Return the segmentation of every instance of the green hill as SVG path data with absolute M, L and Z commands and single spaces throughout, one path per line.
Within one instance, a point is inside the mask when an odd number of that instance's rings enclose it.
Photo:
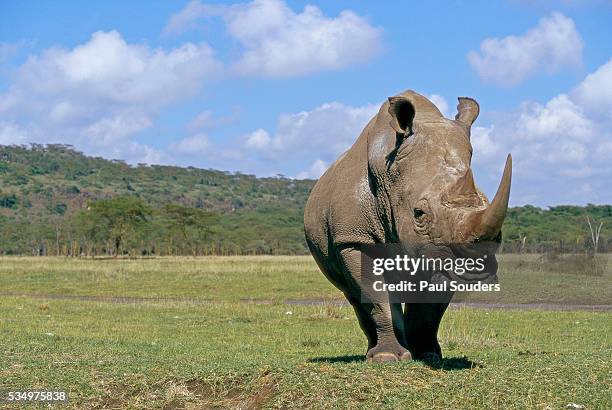
M 120 252 L 135 254 L 269 253 L 298 254 L 307 252 L 302 225 L 303 208 L 314 181 L 289 179 L 284 177 L 260 178 L 251 175 L 193 168 L 152 165 L 131 166 L 121 161 L 86 156 L 66 145 L 0 146 L 0 254 L 92 254 L 109 253 L 115 247 L 114 238 L 121 237 Z M 558 206 L 546 210 L 530 206 L 514 208 L 510 210 L 504 231 L 507 250 L 519 249 L 523 236 L 528 250 L 543 246 L 582 247 L 590 237 L 585 218 L 586 214 L 604 223 L 600 248 L 609 249 L 612 225 L 612 206 Z M 113 207 L 141 207 L 134 219 L 118 224 L 109 213 Z
M 78 226 L 74 226 L 74 217 L 93 201 L 123 196 L 136 196 L 156 211 L 171 203 L 180 204 L 187 207 L 212 211 L 219 215 L 208 241 L 214 244 L 214 251 L 221 253 L 260 252 L 303 253 L 307 251 L 303 237 L 302 222 L 303 207 L 314 181 L 282 178 L 257 178 L 250 175 L 192 168 L 141 165 L 132 167 L 121 161 L 87 157 L 67 145 L 35 145 L 29 148 L 21 146 L 0 146 L 0 253 L 39 253 L 43 247 L 46 253 L 55 252 L 59 236 L 60 248 L 70 247 L 78 238 Z M 159 219 L 153 214 L 148 232 L 138 232 L 138 239 L 148 235 L 148 242 L 157 242 L 157 248 L 161 250 L 163 244 L 171 239 L 161 226 L 155 226 Z

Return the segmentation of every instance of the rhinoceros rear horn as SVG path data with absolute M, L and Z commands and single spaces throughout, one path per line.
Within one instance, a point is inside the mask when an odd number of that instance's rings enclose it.
M 403 134 L 410 134 L 412 130 L 412 125 L 415 115 L 415 107 L 407 98 L 399 96 L 389 97 L 389 107 L 388 111 L 392 118 L 390 122 L 391 127 L 398 133 Z
M 459 121 L 466 125 L 470 127 L 477 118 L 479 114 L 479 105 L 474 99 L 466 97 L 459 97 L 458 100 L 459 102 L 457 108 L 458 112 L 455 117 L 455 120 Z

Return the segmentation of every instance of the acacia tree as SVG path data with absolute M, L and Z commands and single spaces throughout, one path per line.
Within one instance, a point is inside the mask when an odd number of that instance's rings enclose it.
M 102 239 L 111 245 L 114 250 L 114 257 L 119 254 L 121 247 L 138 228 L 149 221 L 153 210 L 138 197 L 132 196 L 125 196 L 110 199 L 98 200 L 89 204 L 87 208 L 81 211 L 78 216 L 78 219 L 82 224 L 86 236 L 95 243 Z
M 197 255 L 197 251 L 198 243 L 206 240 L 207 235 L 212 232 L 211 225 L 215 223 L 218 218 L 216 213 L 210 212 L 197 208 L 188 207 L 178 204 L 165 204 L 164 211 L 167 222 L 167 227 L 170 232 L 177 232 L 183 241 L 190 246 L 193 256 Z

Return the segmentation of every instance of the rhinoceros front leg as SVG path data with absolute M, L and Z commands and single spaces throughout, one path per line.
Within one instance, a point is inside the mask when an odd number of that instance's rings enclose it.
M 360 299 L 361 290 L 360 286 L 361 270 L 361 252 L 353 248 L 347 248 L 339 252 L 344 276 L 347 280 L 347 289 L 344 290 L 358 317 L 361 327 L 368 339 L 368 349 L 365 360 L 376 362 L 407 360 L 412 358 L 410 352 L 401 344 L 405 344 L 404 333 L 404 327 L 401 304 L 391 304 L 384 300 L 379 303 L 362 303 Z
M 433 303 L 429 304 L 417 303 L 412 304 L 406 304 L 404 313 L 405 321 L 405 330 L 407 346 L 415 359 L 437 359 L 441 358 L 441 349 L 437 338 L 437 334 L 440 322 L 448 304 L 444 303 Z

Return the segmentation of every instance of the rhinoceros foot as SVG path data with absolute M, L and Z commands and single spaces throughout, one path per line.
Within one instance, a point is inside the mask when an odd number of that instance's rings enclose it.
M 398 344 L 398 345 L 391 348 L 387 346 L 381 345 L 376 346 L 368 351 L 366 355 L 366 361 L 375 363 L 382 362 L 388 362 L 404 360 L 412 360 L 412 357 L 409 351 Z

